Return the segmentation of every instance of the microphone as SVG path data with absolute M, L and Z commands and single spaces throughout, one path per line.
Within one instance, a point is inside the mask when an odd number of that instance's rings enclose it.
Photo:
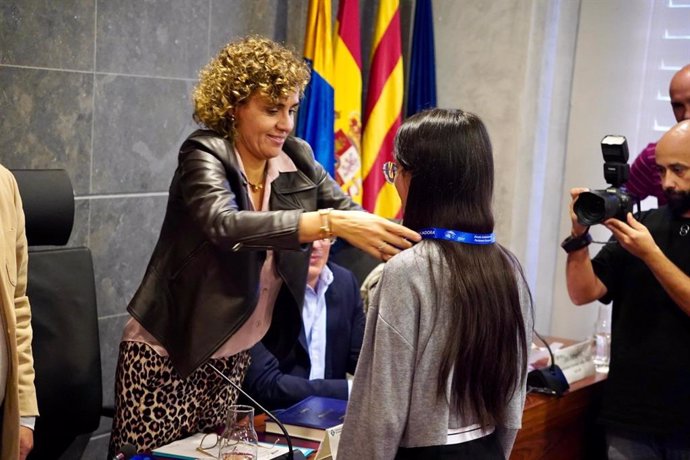
M 262 406 L 239 386 L 236 384 L 222 372 L 211 363 L 209 361 L 208 365 L 223 379 L 259 409 L 261 410 L 277 424 L 286 439 L 288 447 L 288 453 L 274 458 L 278 460 L 306 460 L 304 454 L 301 450 L 294 450 L 292 444 L 291 438 L 283 424 L 269 411 Z
M 129 443 L 125 443 L 125 444 L 121 446 L 119 452 L 114 455 L 111 460 L 129 460 L 138 453 L 136 447 Z
M 561 396 L 565 391 L 569 389 L 569 384 L 560 367 L 555 364 L 555 359 L 552 351 L 547 341 L 533 329 L 534 333 L 546 347 L 551 359 L 551 365 L 547 367 L 530 371 L 527 377 L 527 384 L 528 390 L 552 395 Z

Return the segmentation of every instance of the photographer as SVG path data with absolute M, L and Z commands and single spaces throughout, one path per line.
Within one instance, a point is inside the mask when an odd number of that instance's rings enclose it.
M 690 216 L 690 121 L 685 120 L 677 124 L 662 137 L 656 148 L 656 163 L 668 205 L 655 210 L 645 211 L 635 217 L 628 212 L 624 220 L 610 218 L 602 222 L 614 235 L 591 261 L 586 247 L 589 243 L 588 228 L 580 223 L 573 207 L 581 193 L 587 189 L 575 188 L 570 191 L 573 200 L 570 207 L 572 234 L 565 246 L 568 253 L 566 268 L 567 287 L 571 299 L 577 306 L 597 300 L 606 303 L 613 301 L 613 320 L 610 369 L 598 421 L 606 426 L 609 459 L 689 458 L 690 454 L 690 346 Z

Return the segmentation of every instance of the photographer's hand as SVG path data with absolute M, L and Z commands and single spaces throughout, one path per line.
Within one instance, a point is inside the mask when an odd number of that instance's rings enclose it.
M 577 217 L 574 211 L 574 203 L 576 202 L 579 195 L 584 192 L 588 192 L 590 190 L 587 188 L 572 188 L 570 191 L 571 199 L 570 208 L 570 216 L 572 223 L 572 227 L 571 234 L 573 237 L 577 237 L 581 236 L 586 233 L 589 227 L 581 224 L 578 222 Z
M 631 213 L 627 214 L 627 223 L 614 219 L 606 220 L 604 224 L 615 236 L 621 246 L 644 262 L 670 297 L 686 315 L 690 316 L 690 277 L 674 264 L 660 249 L 654 241 L 647 228 L 633 217 Z
M 603 223 L 614 235 L 619 244 L 629 252 L 645 262 L 648 262 L 648 258 L 661 253 L 660 249 L 656 244 L 653 238 L 646 227 L 634 218 L 632 213 L 628 213 L 626 217 L 627 223 L 617 219 L 613 218 L 607 220 Z
M 574 250 L 568 252 L 566 264 L 566 277 L 568 293 L 573 303 L 577 305 L 584 305 L 602 297 L 606 294 L 607 290 L 605 285 L 596 277 L 586 246 L 582 246 L 582 250 Z M 572 223 L 571 236 L 575 238 L 582 237 L 587 231 L 589 227 L 579 223 L 573 208 L 574 204 L 580 194 L 590 190 L 586 188 L 572 188 L 570 194 L 572 199 L 570 205 L 570 215 Z

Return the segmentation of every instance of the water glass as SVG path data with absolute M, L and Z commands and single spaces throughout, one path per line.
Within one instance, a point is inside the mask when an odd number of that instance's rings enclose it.
M 218 460 L 256 460 L 258 457 L 258 441 L 257 434 L 254 428 L 254 408 L 246 405 L 231 405 L 228 410 L 227 420 L 225 429 L 220 439 Z
M 595 324 L 594 347 L 593 360 L 596 372 L 601 373 L 608 373 L 609 369 L 610 357 L 611 333 L 611 306 L 602 303 L 599 307 L 599 312 L 597 320 Z

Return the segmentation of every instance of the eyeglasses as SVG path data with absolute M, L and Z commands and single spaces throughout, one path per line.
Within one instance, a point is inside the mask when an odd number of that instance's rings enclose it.
M 393 184 L 397 175 L 399 171 L 398 164 L 392 161 L 384 162 L 382 169 L 383 173 L 385 179 L 388 183 Z
M 220 438 L 217 433 L 207 433 L 201 438 L 199 446 L 195 449 L 198 451 L 212 457 L 217 457 L 217 453 L 211 451 L 219 446 L 219 442 Z

